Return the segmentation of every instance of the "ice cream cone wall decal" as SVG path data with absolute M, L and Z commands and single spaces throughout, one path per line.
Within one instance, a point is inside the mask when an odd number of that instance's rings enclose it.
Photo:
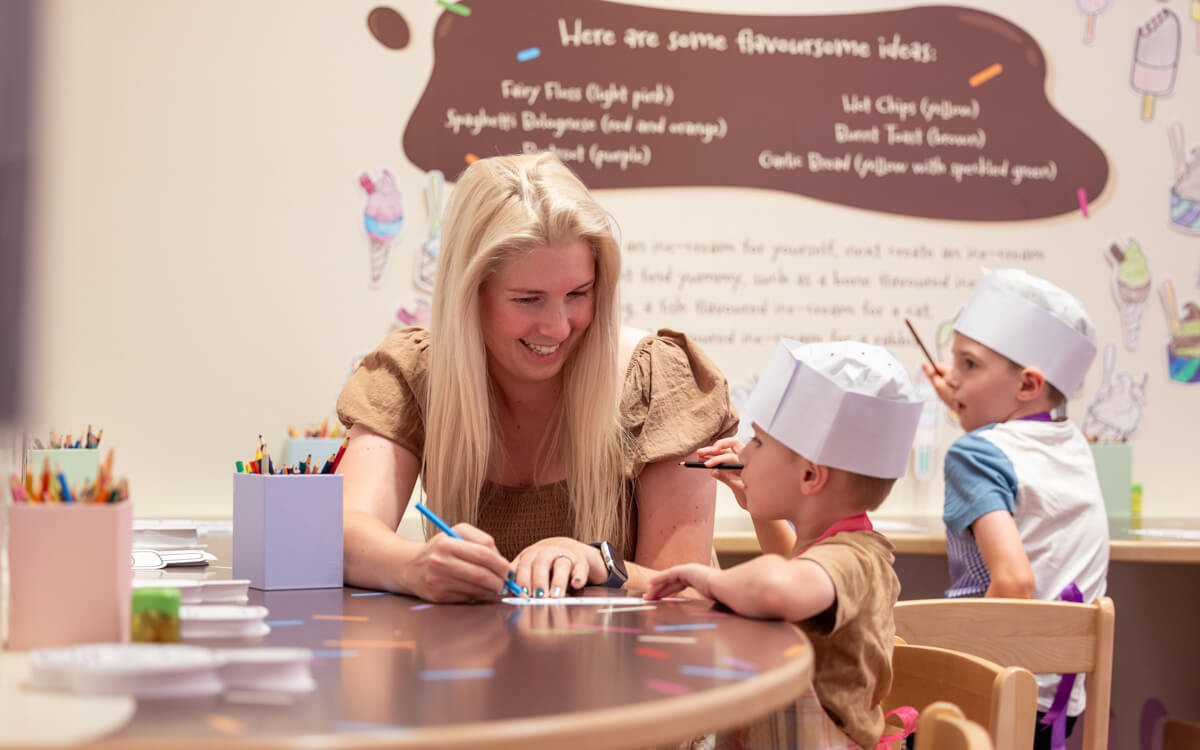
M 426 199 L 429 218 L 429 227 L 417 257 L 414 272 L 414 283 L 416 287 L 428 293 L 432 294 L 436 280 L 437 264 L 440 252 L 441 218 L 444 188 L 444 174 L 439 170 L 431 170 L 427 175 Z
M 1176 121 L 1171 124 L 1169 132 L 1169 140 L 1172 148 L 1174 165 L 1174 180 L 1170 193 L 1169 217 L 1173 227 L 1189 233 L 1200 234 L 1200 147 L 1193 147 L 1188 151 L 1182 122 Z
M 1076 0 L 1077 6 L 1082 13 L 1086 15 L 1086 21 L 1084 37 L 1085 43 L 1091 44 L 1094 34 L 1095 20 L 1097 16 L 1108 8 L 1111 0 Z
M 1200 0 L 1191 0 L 1190 7 L 1190 15 L 1197 25 L 1197 38 L 1196 45 L 1199 50 L 1200 48 Z
M 912 376 L 917 394 L 924 402 L 913 444 L 912 463 L 912 470 L 914 478 L 925 481 L 935 477 L 936 459 L 940 422 L 939 413 L 942 409 L 941 403 L 931 382 L 922 369 L 918 368 Z
M 402 230 L 404 217 L 403 196 L 397 188 L 390 172 L 384 169 L 378 179 L 373 181 L 367 173 L 360 174 L 359 181 L 367 196 L 363 217 L 364 225 L 368 238 L 368 283 L 371 288 L 378 288 L 388 262 L 391 246 Z
M 1162 300 L 1166 310 L 1169 328 L 1169 337 L 1167 349 L 1168 374 L 1173 381 L 1184 383 L 1193 383 L 1200 382 L 1200 305 L 1191 301 L 1185 302 L 1181 308 L 1177 305 L 1173 286 L 1169 280 L 1161 285 Z
M 1144 24 L 1137 29 L 1131 75 L 1131 83 L 1134 90 L 1143 95 L 1142 119 L 1147 121 L 1153 118 L 1155 96 L 1169 95 L 1172 91 L 1179 63 L 1181 36 L 1181 25 L 1178 17 L 1172 10 L 1164 8 L 1156 13 Z
M 1112 292 L 1121 315 L 1125 348 L 1133 352 L 1138 344 L 1146 305 L 1150 295 L 1152 283 L 1148 260 L 1138 241 L 1131 238 L 1124 250 L 1113 242 L 1105 256 L 1112 265 Z
M 1141 381 L 1135 381 L 1133 375 L 1127 372 L 1114 373 L 1116 358 L 1116 346 L 1109 342 L 1104 349 L 1104 367 L 1101 383 L 1088 407 L 1082 427 L 1084 434 L 1090 441 L 1113 442 L 1127 442 L 1140 424 L 1147 400 L 1148 373 L 1144 373 Z

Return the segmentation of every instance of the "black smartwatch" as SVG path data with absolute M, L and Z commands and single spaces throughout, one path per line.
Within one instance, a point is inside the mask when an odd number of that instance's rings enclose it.
M 616 554 L 611 545 L 606 541 L 594 542 L 589 545 L 599 550 L 608 573 L 608 577 L 600 585 L 607 588 L 622 588 L 628 579 L 628 575 L 622 558 Z

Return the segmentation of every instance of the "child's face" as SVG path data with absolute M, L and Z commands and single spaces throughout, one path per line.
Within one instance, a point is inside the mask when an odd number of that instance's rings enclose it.
M 803 463 L 798 455 L 785 445 L 764 431 L 757 423 L 753 423 L 754 436 L 740 453 L 743 466 L 741 477 L 745 490 L 748 512 L 754 517 L 761 520 L 774 520 L 788 518 L 795 509 L 797 499 L 795 487 L 803 479 Z
M 1008 359 L 974 340 L 956 332 L 952 344 L 952 365 L 945 377 L 947 386 L 951 389 L 954 409 L 964 430 L 971 431 L 987 425 L 1009 420 L 1021 405 L 1017 398 L 1021 388 L 1022 370 L 1013 366 Z

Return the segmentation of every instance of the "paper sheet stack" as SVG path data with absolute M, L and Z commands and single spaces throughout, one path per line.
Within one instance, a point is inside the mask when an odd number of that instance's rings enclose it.
M 294 693 L 312 691 L 315 686 L 310 667 L 312 652 L 306 649 L 286 648 L 212 649 L 188 645 L 135 643 L 131 644 L 89 644 L 59 649 L 35 649 L 29 653 L 30 683 L 33 688 L 91 694 L 128 694 L 138 698 L 179 698 L 215 695 L 232 689 Z

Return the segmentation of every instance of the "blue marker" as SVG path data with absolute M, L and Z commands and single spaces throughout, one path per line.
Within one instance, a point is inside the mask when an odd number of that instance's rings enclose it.
M 517 54 L 518 61 L 523 62 L 534 59 L 540 56 L 540 48 L 536 47 L 532 47 L 519 51 Z
M 418 501 L 415 507 L 421 513 L 442 532 L 453 538 L 461 540 L 463 539 L 459 534 L 454 531 L 438 516 L 431 510 Z M 521 590 L 513 580 L 505 580 L 504 585 L 513 595 L 518 597 L 525 596 Z

